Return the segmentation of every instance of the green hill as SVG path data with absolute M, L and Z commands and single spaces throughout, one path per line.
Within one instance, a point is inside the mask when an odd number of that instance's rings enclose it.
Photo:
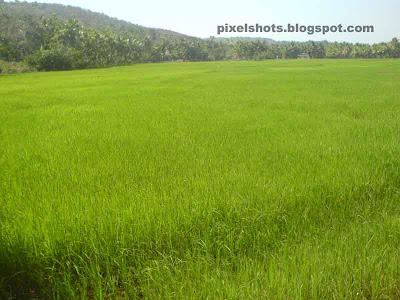
M 94 12 L 86 9 L 58 4 L 50 4 L 34 2 L 33 3 L 23 2 L 8 2 L 0 1 L 0 14 L 4 14 L 9 16 L 16 21 L 21 21 L 25 22 L 29 20 L 39 19 L 43 16 L 48 18 L 54 14 L 63 19 L 77 18 L 84 26 L 101 31 L 110 30 L 116 33 L 134 33 L 141 37 L 149 36 L 154 40 L 158 40 L 164 37 L 185 37 L 185 35 L 168 30 L 161 29 L 149 28 L 114 18 L 101 13 Z

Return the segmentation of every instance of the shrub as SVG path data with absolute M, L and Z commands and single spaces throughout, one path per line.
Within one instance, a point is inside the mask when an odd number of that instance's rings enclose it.
M 34 72 L 37 70 L 36 69 L 24 63 L 20 62 L 8 62 L 0 60 L 0 74 L 12 74 L 25 73 Z
M 66 56 L 67 60 L 71 62 L 71 65 L 72 69 L 86 69 L 90 67 L 90 63 L 88 58 L 81 52 L 75 49 L 71 48 L 66 50 L 64 55 Z
M 26 57 L 25 62 L 29 65 L 34 67 L 40 71 L 68 70 L 72 69 L 72 64 L 68 57 L 59 50 L 57 49 L 45 50 L 41 49 Z
M 58 48 L 56 49 L 44 50 L 42 49 L 35 52 L 33 54 L 26 57 L 25 62 L 29 65 L 35 68 L 40 71 L 53 71 L 62 70 L 83 69 L 88 68 L 90 64 L 88 58 L 83 55 L 80 51 L 71 48 L 67 49 Z

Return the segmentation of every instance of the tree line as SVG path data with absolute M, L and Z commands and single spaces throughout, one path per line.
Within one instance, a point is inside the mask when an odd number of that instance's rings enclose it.
M 23 19 L 15 19 L 0 10 L 0 60 L 18 62 L 22 61 L 38 70 L 69 70 L 124 65 L 141 62 L 188 61 L 246 60 L 287 59 L 297 58 L 301 54 L 307 54 L 312 58 L 400 58 L 400 41 L 395 37 L 390 42 L 371 45 L 363 44 L 316 42 L 277 42 L 273 43 L 263 40 L 227 39 L 223 41 L 214 38 L 204 39 L 182 36 L 169 35 L 156 38 L 149 36 L 141 36 L 134 32 L 125 31 L 101 30 L 82 25 L 76 18 L 62 19 L 56 16 L 36 18 L 25 15 Z

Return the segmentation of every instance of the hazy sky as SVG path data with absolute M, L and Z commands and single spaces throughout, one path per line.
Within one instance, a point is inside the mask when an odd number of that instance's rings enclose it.
M 344 34 L 332 33 L 324 35 L 309 35 L 305 33 L 241 33 L 220 34 L 224 37 L 235 36 L 267 37 L 277 40 L 294 40 L 299 41 L 314 40 L 344 41 L 369 43 L 387 41 L 394 37 L 400 37 L 400 0 L 309 0 L 305 1 L 285 0 L 271 1 L 265 0 L 227 1 L 209 0 L 195 1 L 179 0 L 157 1 L 148 0 L 142 1 L 116 0 L 109 1 L 89 0 L 43 0 L 37 2 L 56 3 L 82 7 L 114 17 L 145 26 L 168 29 L 189 35 L 201 37 L 217 36 L 217 25 L 228 23 L 232 25 L 240 25 L 245 23 L 252 24 L 258 23 L 264 25 L 283 25 L 299 23 L 303 25 L 372 25 L 376 28 L 374 33 L 348 33 Z

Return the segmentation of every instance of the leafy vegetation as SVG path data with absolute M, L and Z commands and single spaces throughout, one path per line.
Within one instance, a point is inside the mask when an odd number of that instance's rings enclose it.
M 26 64 L 17 62 L 8 62 L 0 60 L 0 74 L 17 74 L 22 73 L 35 72 L 36 70 L 35 68 L 31 67 Z
M 155 62 L 183 60 L 188 61 L 252 60 L 281 59 L 290 59 L 297 58 L 301 53 L 306 53 L 313 58 L 400 58 L 400 43 L 396 37 L 391 42 L 372 45 L 343 43 L 313 42 L 275 42 L 269 39 L 232 38 L 226 39 L 216 38 L 202 39 L 186 36 L 166 30 L 147 28 L 74 7 L 51 4 L 28 3 L 22 2 L 0 2 L 0 59 L 7 61 L 25 62 L 39 70 L 61 70 L 80 69 L 132 64 L 139 62 Z
M 390 299 L 398 299 L 400 295 L 400 137 L 399 60 L 327 60 L 293 61 L 276 60 L 261 62 L 224 62 L 147 64 L 97 70 L 0 76 L 0 299 Z

